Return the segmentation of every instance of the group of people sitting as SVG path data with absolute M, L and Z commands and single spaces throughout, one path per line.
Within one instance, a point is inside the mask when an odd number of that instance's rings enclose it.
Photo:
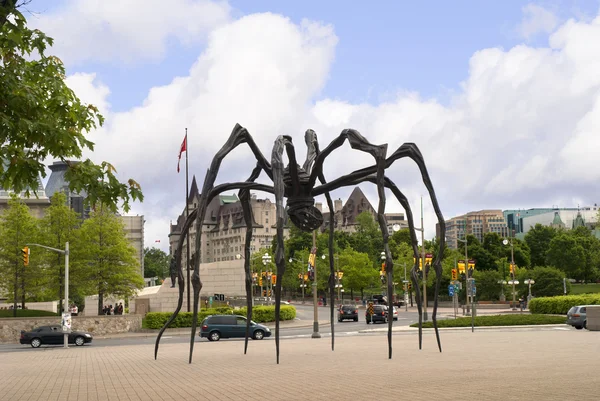
M 103 309 L 102 310 L 104 315 L 122 315 L 123 313 L 124 308 L 122 302 L 118 303 L 120 304 L 116 304 L 113 308 L 113 305 L 104 305 Z

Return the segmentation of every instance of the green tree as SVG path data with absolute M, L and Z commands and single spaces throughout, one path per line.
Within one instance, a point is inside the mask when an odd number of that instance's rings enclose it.
M 51 205 L 46 211 L 44 217 L 39 220 L 40 240 L 41 244 L 59 249 L 65 249 L 65 242 L 73 243 L 78 233 L 78 229 L 81 222 L 76 212 L 66 205 L 67 200 L 65 194 L 58 192 L 52 196 Z M 40 252 L 43 257 L 44 273 L 41 277 L 44 284 L 43 300 L 64 299 L 64 255 L 41 248 L 34 248 L 36 252 Z M 69 293 L 74 298 L 82 298 L 82 284 L 85 280 L 85 273 L 73 267 L 69 273 Z M 59 303 L 59 313 L 62 313 L 62 303 Z
M 548 264 L 561 270 L 570 278 L 580 280 L 584 278 L 583 267 L 586 261 L 585 251 L 581 245 L 577 243 L 576 238 L 566 232 L 560 232 L 550 241 L 550 245 L 546 256 Z
M 481 271 L 476 270 L 473 274 L 476 284 L 476 295 L 477 299 L 482 300 L 498 300 L 502 291 L 502 284 L 497 283 L 501 278 L 501 273 L 495 270 Z
M 524 238 L 530 249 L 531 260 L 531 264 L 533 267 L 538 266 L 546 266 L 546 259 L 551 240 L 556 236 L 557 232 L 555 228 L 548 226 L 544 226 L 540 224 L 537 224 L 528 231 Z
M 34 249 L 31 254 L 29 266 L 24 266 L 22 249 L 29 243 L 35 242 L 38 236 L 36 220 L 31 214 L 29 208 L 23 201 L 13 194 L 8 202 L 8 207 L 0 218 L 0 289 L 5 291 L 4 296 L 14 303 L 14 314 L 16 318 L 16 306 L 19 301 L 24 309 L 27 302 L 39 294 L 39 287 L 35 286 L 40 269 L 39 259 Z
M 532 286 L 532 295 L 539 297 L 550 297 L 564 294 L 564 288 L 563 284 L 564 272 L 554 267 L 538 266 L 532 269 L 522 270 L 518 272 L 517 277 L 520 282 L 519 287 L 519 294 L 523 296 L 528 296 L 528 285 L 523 282 L 527 279 L 532 279 L 536 282 Z M 567 291 L 570 291 L 570 282 L 567 281 Z
M 364 295 L 364 289 L 368 288 L 373 282 L 375 286 L 380 285 L 379 271 L 373 268 L 371 260 L 367 254 L 358 252 L 350 248 L 347 248 L 339 253 L 339 266 L 341 271 L 343 271 L 342 284 L 346 292 L 349 290 L 352 298 L 354 291 L 360 291 L 362 298 Z
M 123 225 L 119 218 L 108 208 L 100 205 L 82 225 L 79 238 L 76 244 L 77 256 L 76 265 L 85 271 L 88 278 L 87 285 L 88 295 L 98 293 L 98 313 L 101 314 L 105 294 L 127 298 L 133 295 L 136 290 L 143 288 L 144 281 L 140 274 L 139 264 L 135 257 L 135 250 L 126 237 Z
M 0 164 L 0 186 L 18 193 L 24 190 L 29 193 L 30 188 L 37 188 L 38 177 L 46 175 L 45 161 L 50 158 L 59 159 L 66 162 L 69 167 L 65 176 L 71 190 L 77 192 L 85 190 L 92 205 L 99 201 L 107 205 L 114 211 L 121 200 L 125 212 L 129 209 L 130 200 L 142 200 L 143 196 L 139 184 L 130 178 L 125 185 L 117 179 L 115 168 L 108 162 L 96 164 L 89 159 L 77 164 L 71 164 L 68 159 L 81 159 L 84 148 L 93 150 L 95 144 L 86 138 L 85 133 L 103 124 L 103 118 L 95 106 L 82 103 L 65 82 L 65 68 L 59 58 L 46 54 L 46 50 L 53 45 L 53 39 L 36 29 L 29 29 L 25 18 L 18 9 L 17 0 L 0 0 L 0 89 L 0 159 L 6 162 Z
M 160 280 L 164 280 L 170 273 L 170 257 L 163 251 L 157 248 L 152 248 L 146 247 L 144 250 L 144 273 L 145 277 L 159 277 Z

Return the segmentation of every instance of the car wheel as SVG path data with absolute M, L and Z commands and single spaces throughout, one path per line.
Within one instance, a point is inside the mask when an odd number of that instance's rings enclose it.
M 78 346 L 83 346 L 85 343 L 85 339 L 81 336 L 79 336 L 75 338 L 75 345 Z
M 253 336 L 254 340 L 262 340 L 264 337 L 264 332 L 261 330 L 256 330 Z
M 42 342 L 41 343 L 41 339 L 37 338 L 33 338 L 30 343 L 33 348 L 37 348 L 41 346 Z
M 211 341 L 219 341 L 219 340 L 221 337 L 220 333 L 217 331 L 211 331 L 208 338 Z
M 578 326 L 580 325 L 576 326 L 573 326 L 578 330 L 584 329 L 583 328 L 583 326 Z

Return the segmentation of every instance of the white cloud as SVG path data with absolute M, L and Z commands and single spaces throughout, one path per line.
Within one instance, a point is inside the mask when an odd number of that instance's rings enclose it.
M 76 94 L 81 101 L 86 104 L 91 104 L 97 107 L 102 115 L 106 115 L 110 110 L 110 105 L 107 99 L 110 93 L 110 89 L 101 82 L 97 81 L 95 73 L 76 73 L 67 77 L 66 82 L 67 86 L 76 93 Z
M 472 56 L 469 65 L 469 76 L 461 85 L 461 91 L 447 106 L 432 99 L 423 99 L 416 93 L 398 92 L 395 98 L 380 104 L 352 104 L 343 100 L 325 99 L 319 96 L 333 61 L 337 39 L 331 27 L 306 21 L 299 25 L 274 14 L 259 14 L 245 17 L 216 29 L 210 34 L 207 47 L 186 76 L 175 78 L 170 84 L 152 89 L 143 104 L 129 112 L 109 114 L 106 126 L 91 136 L 98 146 L 94 158 L 107 159 L 114 163 L 123 177 L 133 176 L 142 184 L 146 197 L 144 204 L 135 206 L 133 212 L 145 215 L 147 244 L 161 238 L 161 244 L 167 244 L 168 220 L 175 219 L 183 206 L 184 174 L 175 175 L 176 160 L 185 127 L 189 128 L 190 172 L 197 175 L 200 187 L 211 158 L 225 141 L 236 121 L 247 127 L 267 158 L 277 134 L 293 135 L 299 160 L 305 156 L 303 133 L 308 127 L 317 130 L 322 148 L 345 128 L 356 128 L 373 143 L 389 143 L 390 154 L 404 142 L 416 142 L 422 151 L 445 217 L 477 209 L 547 206 L 577 197 L 590 204 L 598 201 L 597 183 L 600 178 L 597 162 L 599 149 L 600 107 L 600 52 L 587 44 L 600 42 L 600 17 L 588 22 L 572 20 L 557 28 L 549 38 L 550 48 L 537 48 L 521 45 L 507 50 L 483 49 Z M 419 196 L 425 194 L 426 234 L 429 239 L 435 234 L 435 219 L 418 170 L 410 160 L 400 160 L 390 169 L 389 175 L 408 196 L 416 218 L 419 212 Z M 371 158 L 345 146 L 333 154 L 325 166 L 325 176 L 329 179 L 371 163 Z M 243 146 L 224 161 L 218 181 L 244 180 L 255 163 L 247 146 Z M 363 188 L 376 207 L 376 193 L 372 185 L 364 184 Z M 400 211 L 400 206 L 388 196 L 389 211 Z M 334 196 L 343 198 L 350 191 L 338 191 Z
M 65 5 L 51 13 L 41 13 L 38 18 L 31 18 L 30 23 L 55 38 L 54 52 L 66 63 L 72 64 L 89 60 L 110 61 L 118 63 L 131 63 L 146 60 L 160 60 L 163 56 L 170 40 L 174 39 L 184 44 L 192 44 L 205 39 L 207 33 L 216 27 L 228 21 L 231 8 L 226 1 L 196 0 L 128 0 L 124 1 L 88 0 L 65 0 Z
M 558 17 L 552 12 L 540 6 L 531 3 L 522 8 L 524 16 L 517 30 L 520 36 L 528 40 L 529 39 L 538 34 L 545 33 L 547 34 L 552 32 L 559 23 Z

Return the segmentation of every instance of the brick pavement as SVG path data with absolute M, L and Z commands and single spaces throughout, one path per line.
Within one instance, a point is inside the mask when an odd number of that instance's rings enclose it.
M 424 349 L 419 352 L 415 332 L 395 333 L 393 359 L 387 359 L 387 336 L 373 335 L 342 337 L 336 339 L 336 350 L 332 353 L 328 336 L 318 340 L 304 338 L 281 340 L 281 365 L 275 365 L 275 342 L 270 340 L 250 342 L 248 355 L 243 355 L 243 341 L 223 341 L 212 343 L 203 340 L 196 343 L 193 364 L 187 364 L 187 345 L 162 343 L 158 360 L 153 360 L 153 345 L 108 347 L 92 346 L 63 348 L 59 347 L 0 354 L 0 400 L 54 401 L 85 400 L 95 401 L 108 400 L 320 400 L 491 400 L 599 400 L 600 380 L 596 373 L 600 367 L 600 332 L 551 329 L 503 329 L 480 331 L 441 331 L 444 353 L 437 352 L 433 331 L 425 332 Z M 277 377 L 281 378 L 281 386 L 276 386 Z

